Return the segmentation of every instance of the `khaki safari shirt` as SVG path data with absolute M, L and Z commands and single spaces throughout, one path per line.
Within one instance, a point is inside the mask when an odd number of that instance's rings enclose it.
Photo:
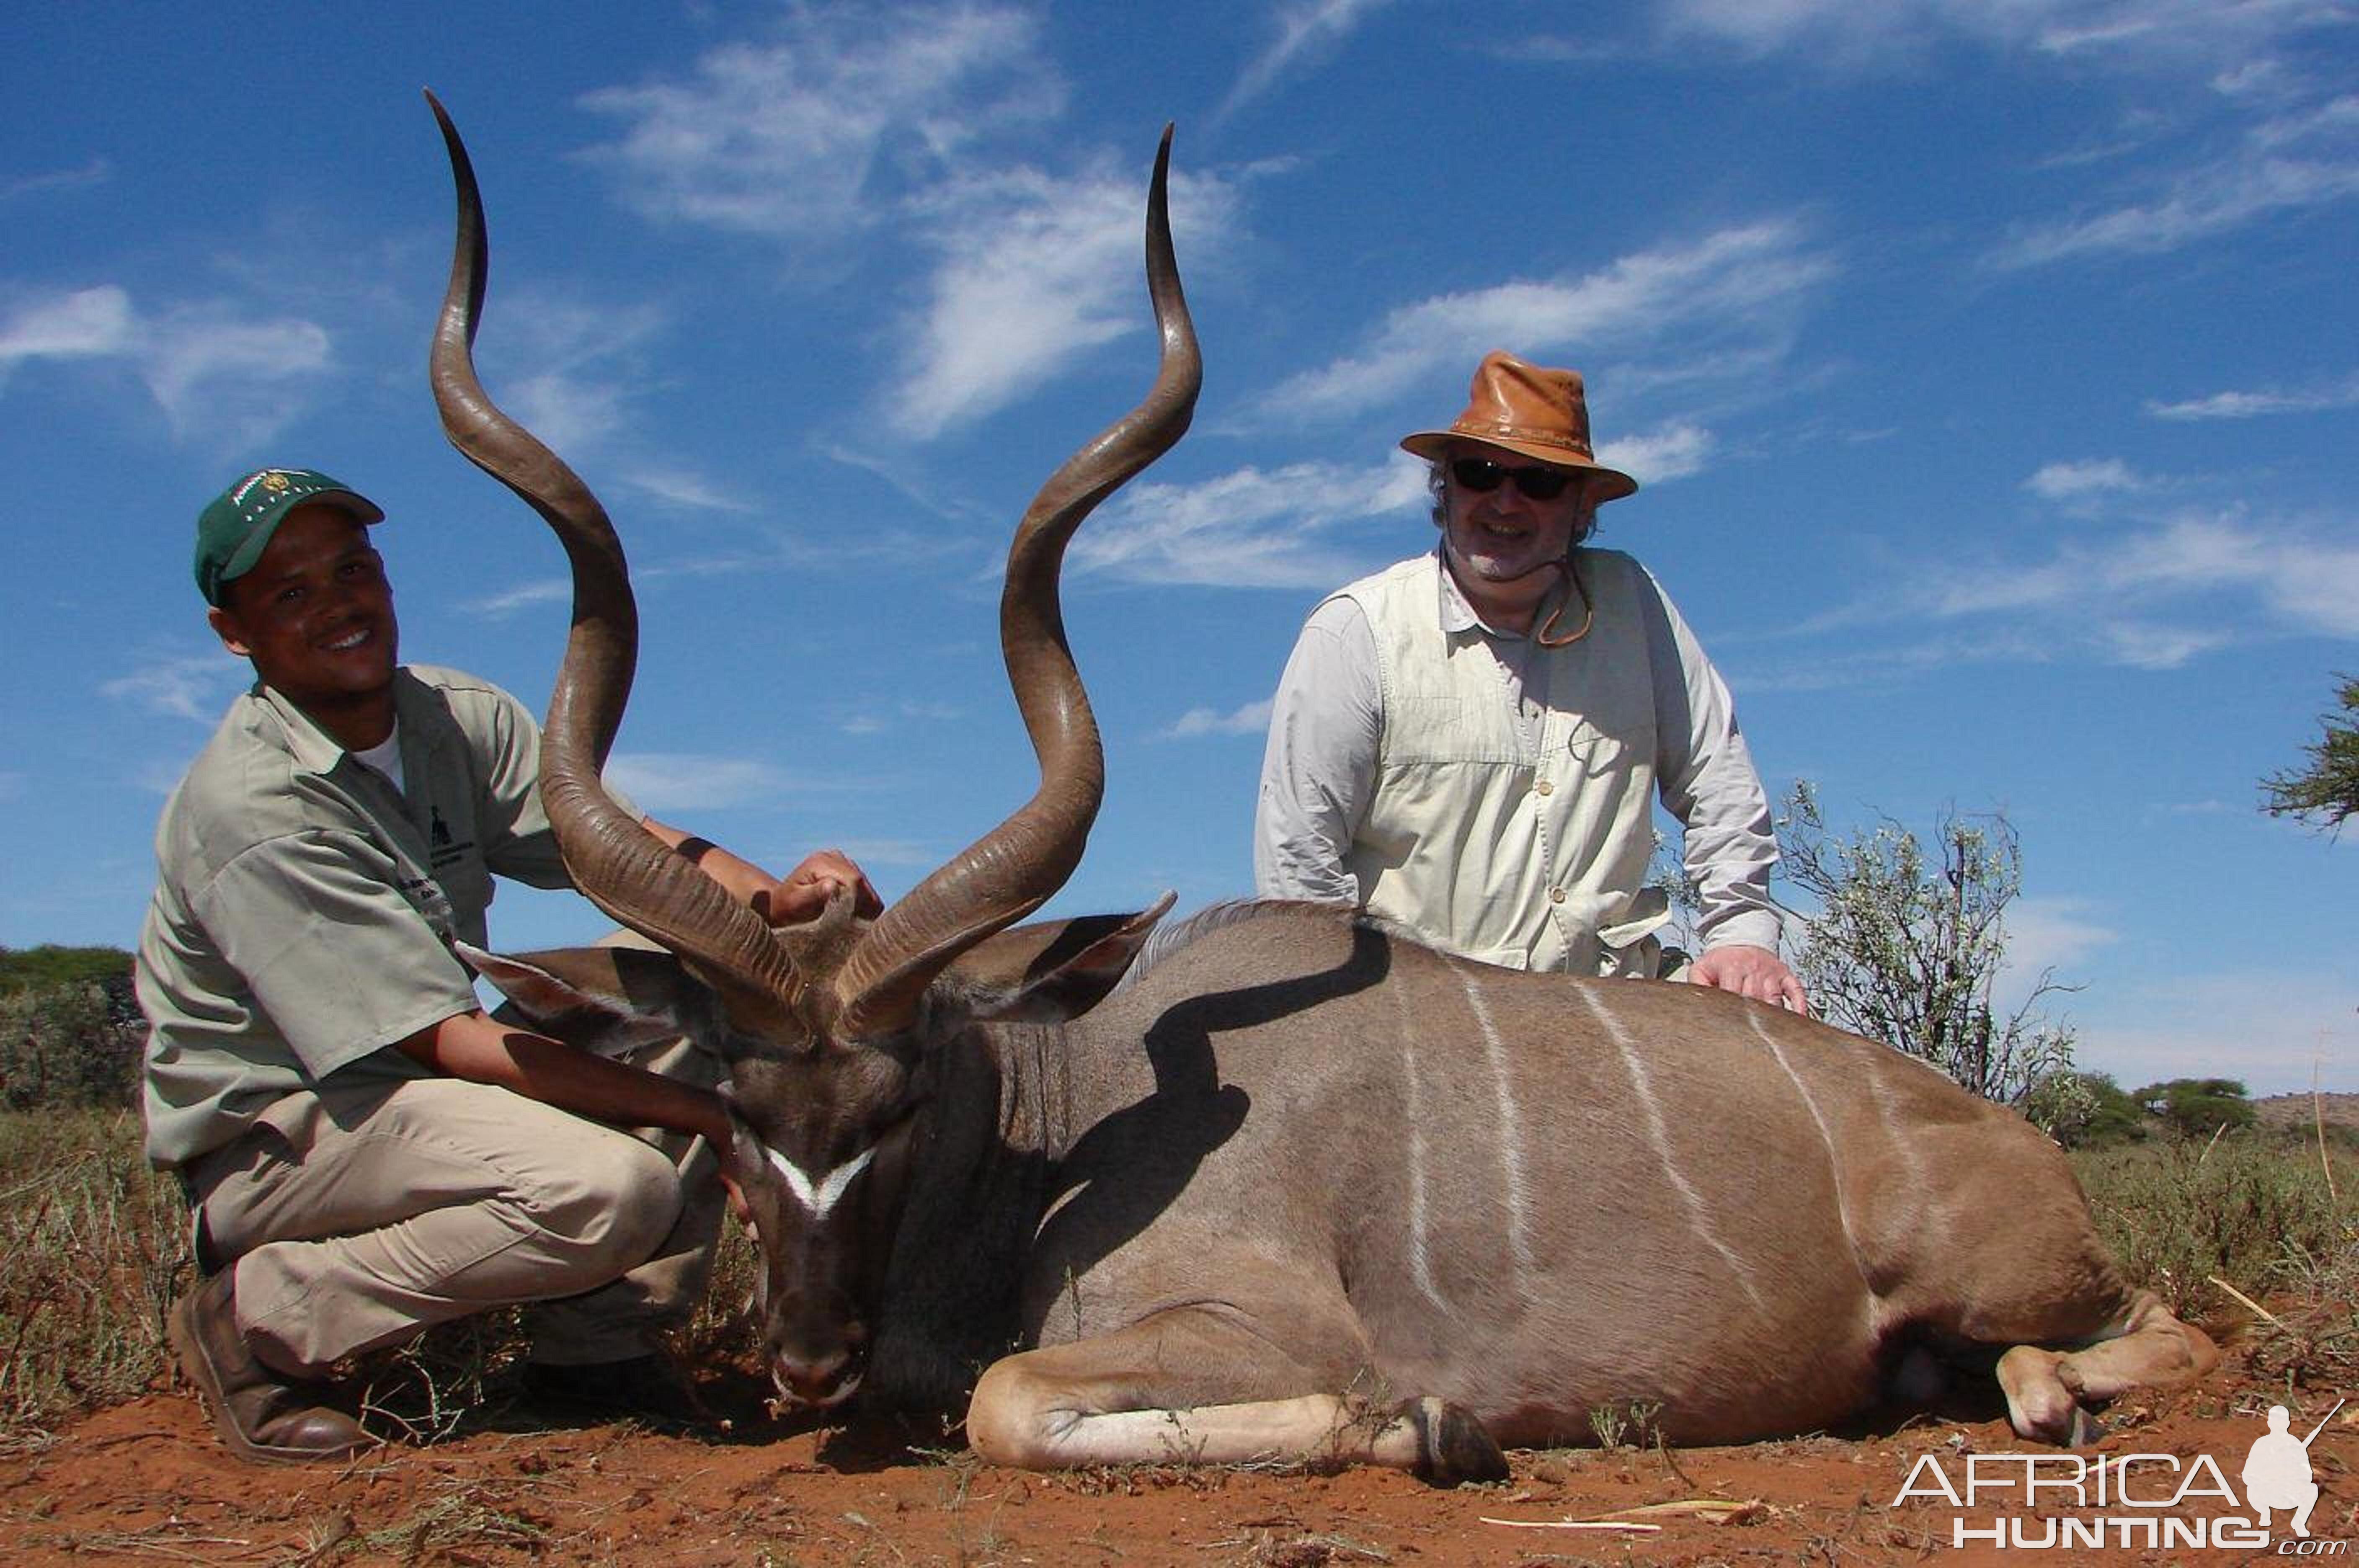
M 158 1166 L 179 1167 L 235 1138 L 274 1103 L 330 1077 L 418 1078 L 427 1071 L 388 1045 L 478 1004 L 470 973 L 449 947 L 453 939 L 484 945 L 495 872 L 545 888 L 571 886 L 538 798 L 539 734 L 531 714 L 506 691 L 456 670 L 414 665 L 397 671 L 395 695 L 404 788 L 342 749 L 279 694 L 259 684 L 237 701 L 166 806 L 157 834 L 158 881 L 136 953 L 136 989 L 151 1026 L 143 1074 L 147 1154 Z

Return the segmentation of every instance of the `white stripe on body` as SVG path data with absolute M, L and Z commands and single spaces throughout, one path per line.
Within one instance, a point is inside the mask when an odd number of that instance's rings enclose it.
M 1513 1093 L 1509 1055 L 1484 1000 L 1476 969 L 1453 956 L 1449 964 L 1460 981 L 1481 1035 L 1498 1102 L 1497 1138 L 1508 1206 L 1508 1237 L 1511 1253 L 1518 1270 L 1517 1291 L 1528 1301 L 1527 1281 L 1534 1262 L 1529 1238 L 1528 1189 L 1522 1144 L 1519 1105 Z
M 1406 986 L 1389 987 L 1400 1014 L 1400 1049 L 1402 1053 L 1408 1184 L 1408 1232 L 1410 1272 L 1419 1289 L 1439 1311 L 1451 1311 L 1433 1277 L 1428 1247 L 1429 1216 L 1426 1186 L 1426 1160 L 1416 1046 L 1418 1021 L 1408 1009 Z
M 765 1160 L 782 1177 L 795 1199 L 816 1220 L 822 1220 L 842 1199 L 854 1179 L 868 1166 L 875 1151 L 873 1145 L 850 1161 L 828 1173 L 821 1182 L 814 1183 L 799 1168 L 773 1148 L 763 1147 Z
M 1660 1106 L 1652 1092 L 1645 1065 L 1632 1038 L 1603 1005 L 1594 987 L 1582 986 L 1573 989 L 1615 1044 L 1646 1120 L 1648 1134 L 1664 1171 L 1676 1191 L 1695 1234 L 1725 1262 L 1756 1311 L 1768 1312 L 1746 1262 L 1715 1233 L 1707 1206 L 1675 1162 Z
M 1870 1285 L 1865 1302 L 1872 1317 L 1875 1304 L 1875 1297 L 1853 1222 L 1843 1174 L 1843 1160 L 1835 1140 L 1812 1095 L 1762 1019 L 1761 1011 L 1746 1007 L 1743 1011 L 1750 1026 L 1792 1084 L 1818 1128 L 1826 1150 L 1840 1222 L 1863 1283 Z

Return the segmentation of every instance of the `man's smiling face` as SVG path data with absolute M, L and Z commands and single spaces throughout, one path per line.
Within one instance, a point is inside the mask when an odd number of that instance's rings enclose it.
M 1488 490 L 1473 490 L 1451 474 L 1449 463 L 1444 463 L 1442 522 L 1451 568 L 1478 611 L 1486 611 L 1486 601 L 1504 600 L 1513 604 L 1537 603 L 1555 580 L 1545 569 L 1561 561 L 1595 506 L 1578 476 L 1552 499 L 1535 499 L 1510 478 Z M 1459 442 L 1451 450 L 1449 460 L 1481 459 L 1511 470 L 1535 466 L 1527 457 L 1478 443 Z
M 336 506 L 314 504 L 295 507 L 279 524 L 253 569 L 223 585 L 223 602 L 209 618 L 229 650 L 250 659 L 262 681 L 295 703 L 349 747 L 375 744 L 384 735 L 356 739 L 345 728 L 357 719 L 361 732 L 374 728 L 380 711 L 389 726 L 391 689 L 397 658 L 397 624 L 381 559 L 369 542 L 366 525 Z

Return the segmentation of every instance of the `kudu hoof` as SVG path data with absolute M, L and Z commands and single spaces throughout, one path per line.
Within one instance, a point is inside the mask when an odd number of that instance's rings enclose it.
M 1447 1487 L 1468 1483 L 1504 1481 L 1510 1473 L 1502 1449 L 1466 1410 L 1439 1399 L 1430 1397 L 1405 1401 L 1397 1413 L 1414 1428 L 1419 1454 L 1412 1471 L 1419 1479 L 1435 1486 Z

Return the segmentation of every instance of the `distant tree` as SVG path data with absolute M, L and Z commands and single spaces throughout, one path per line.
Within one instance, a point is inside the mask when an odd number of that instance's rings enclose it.
M 120 949 L 45 946 L 26 950 L 0 950 L 0 1101 L 14 1109 L 127 1102 L 136 1081 L 146 1029 L 133 989 L 131 953 Z
M 1871 832 L 1844 840 L 1829 836 L 1812 784 L 1803 779 L 1787 796 L 1779 826 L 1784 875 L 1820 904 L 1792 960 L 1816 1007 L 1830 1021 L 1920 1057 L 1979 1095 L 2031 1111 L 2069 1109 L 2062 1084 L 2049 1101 L 2032 1101 L 2034 1089 L 2072 1068 L 2073 1033 L 2035 1016 L 2034 1007 L 2048 994 L 2070 990 L 2044 972 L 2020 1007 L 2002 1016 L 1992 997 L 2006 953 L 2005 912 L 2021 890 L 2018 836 L 2002 813 L 1974 819 L 1944 814 L 1930 850 L 1911 832 L 1886 819 Z
M 2265 812 L 2305 818 L 2330 833 L 2338 832 L 2344 821 L 2359 811 L 2359 679 L 2339 675 L 2341 716 L 2331 713 L 2321 716 L 2324 733 L 2319 744 L 2306 747 L 2307 765 L 2273 774 L 2262 781 Z
M 2191 1138 L 2210 1138 L 2223 1129 L 2234 1130 L 2253 1125 L 2258 1114 L 2247 1098 L 2245 1086 L 2241 1081 L 2216 1079 L 2177 1079 L 2141 1087 L 2131 1095 L 2147 1111 L 2180 1133 Z
M 2055 1073 L 2034 1086 L 2024 1104 L 2026 1114 L 2068 1149 L 2147 1139 L 2158 1125 L 2135 1095 L 2121 1089 L 2111 1074 L 2073 1072 Z
M 105 946 L 71 947 L 46 944 L 29 949 L 0 948 L 0 995 L 53 985 L 84 982 L 103 984 L 118 978 L 127 985 L 133 970 L 134 954 L 123 949 Z

